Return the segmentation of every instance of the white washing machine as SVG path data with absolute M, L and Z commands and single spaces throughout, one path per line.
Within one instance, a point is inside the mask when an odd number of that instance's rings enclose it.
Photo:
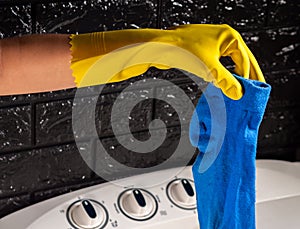
M 176 168 L 140 175 L 83 189 L 70 193 L 30 206 L 5 217 L 0 220 L 0 229 L 6 229 L 114 229 L 161 229 L 199 229 L 197 217 L 196 203 L 193 178 L 192 179 L 191 167 Z M 295 229 L 300 229 L 300 163 L 266 160 L 257 160 L 257 202 L 256 206 L 257 224 L 257 229 L 280 229 L 284 228 Z M 153 184 L 157 179 L 157 185 L 146 187 L 149 180 Z M 162 177 L 168 177 L 164 181 L 160 182 Z

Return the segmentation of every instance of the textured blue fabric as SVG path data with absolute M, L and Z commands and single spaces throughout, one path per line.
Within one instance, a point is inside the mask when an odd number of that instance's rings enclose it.
M 199 149 L 200 153 L 197 158 L 192 168 L 196 190 L 198 216 L 201 229 L 255 229 L 255 162 L 258 132 L 259 126 L 261 122 L 269 96 L 271 88 L 268 84 L 235 76 L 243 85 L 244 93 L 243 97 L 239 100 L 232 100 L 225 96 L 219 89 L 210 84 L 200 98 L 190 123 L 190 139 L 192 144 Z M 212 125 L 224 124 L 224 120 L 226 120 L 225 132 L 222 137 L 222 131 L 212 130 Z M 219 109 L 213 120 L 211 113 L 213 107 L 215 113 Z M 210 147 L 214 145 L 222 145 L 219 147 Z

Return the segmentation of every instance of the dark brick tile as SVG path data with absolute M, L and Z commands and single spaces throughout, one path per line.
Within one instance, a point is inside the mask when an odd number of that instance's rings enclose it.
M 267 0 L 258 0 L 254 1 L 242 0 L 222 0 L 217 2 L 216 11 L 213 15 L 216 17 L 215 22 L 219 24 L 219 23 L 223 23 L 228 24 L 235 28 L 257 28 L 261 27 L 265 24 L 266 18 Z
M 300 133 L 299 131 L 300 127 L 300 108 L 289 108 L 291 109 L 284 108 L 286 109 L 274 110 L 267 110 L 262 123 L 259 130 L 258 147 L 263 149 L 267 148 L 284 147 L 290 147 L 299 143 Z
M 176 84 L 179 84 L 183 82 L 193 82 L 191 79 L 191 74 L 184 72 L 180 70 L 176 69 L 161 70 L 154 67 L 150 67 L 147 72 L 141 75 L 133 77 L 123 81 L 112 83 L 108 83 L 104 85 L 87 87 L 77 89 L 77 92 L 81 97 L 99 95 L 101 90 L 101 94 L 107 94 L 119 92 L 130 86 L 135 83 L 139 82 L 139 88 L 149 88 L 153 87 L 153 79 L 156 79 L 170 81 Z M 202 80 L 197 77 L 197 82 Z M 0 101 L 0 107 L 1 105 L 1 99 Z
M 76 145 L 72 144 L 67 144 L 69 145 L 58 146 L 27 151 L 16 153 L 7 154 L 0 157 L 0 169 L 2 172 L 0 176 L 0 184 L 1 196 L 11 196 L 23 192 L 31 192 L 43 189 L 50 189 L 59 186 L 83 182 L 90 177 L 91 171 L 86 164 L 78 152 Z M 80 146 L 82 152 L 86 152 L 86 160 L 92 160 L 89 152 L 92 152 L 89 143 L 82 144 Z
M 67 97 L 67 98 L 70 97 L 70 98 L 74 97 L 75 94 L 77 89 L 76 88 L 72 88 L 70 89 L 66 89 L 54 91 L 45 92 L 41 93 L 36 93 L 29 95 L 32 99 L 32 101 L 42 101 L 55 100 Z
M 271 26 L 278 26 L 276 25 L 285 26 L 293 25 L 297 26 L 300 24 L 300 20 L 299 13 L 300 3 L 299 1 L 289 0 L 284 0 L 280 1 L 276 0 L 270 0 L 268 6 L 268 13 L 269 11 L 268 18 L 268 25 Z
M 214 6 L 215 8 L 213 1 L 195 0 L 194 1 L 190 0 L 179 0 L 175 1 L 171 0 L 163 0 L 161 10 L 161 28 L 167 28 L 173 26 L 185 24 L 191 24 L 213 23 Z
M 152 0 L 142 1 L 143 0 L 123 1 L 115 0 L 111 1 L 97 0 L 93 0 L 89 1 L 77 1 L 57 3 L 39 4 L 36 9 L 37 15 L 37 33 L 51 33 L 55 32 L 64 33 L 73 33 L 80 32 L 78 33 L 119 29 L 143 27 L 155 27 L 156 23 L 156 1 Z
M 174 69 L 163 70 L 159 70 L 155 69 L 155 71 L 153 75 L 154 78 L 170 81 L 173 83 L 177 84 L 181 84 L 183 82 L 191 82 L 195 81 L 199 83 L 199 84 L 203 84 L 203 80 L 200 78 L 185 71 L 178 69 L 176 69 L 172 68 Z
M 299 67 L 300 60 L 299 53 L 300 44 L 299 35 L 299 27 L 290 27 L 286 28 L 273 29 L 257 32 L 252 32 L 242 33 L 245 40 L 251 50 L 257 59 L 262 68 L 267 71 L 272 71 L 280 69 L 284 69 L 295 68 Z
M 39 102 L 53 100 L 58 100 L 64 98 L 71 98 L 75 95 L 76 89 L 77 88 L 73 88 L 71 89 L 67 89 L 55 91 L 39 93 L 27 94 L 16 95 L 4 96 L 0 96 L 0 109 L 1 107 L 12 106 L 16 106 L 22 104 L 28 104 L 32 102 Z
M 98 137 L 91 130 L 90 125 L 94 125 L 95 121 L 99 136 L 113 135 L 113 132 L 111 126 L 111 110 L 117 98 L 120 98 L 120 104 L 113 115 L 118 120 L 117 127 L 118 133 L 124 133 L 125 117 L 122 116 L 126 107 L 130 104 L 134 103 L 137 99 L 141 98 L 144 100 L 136 105 L 130 114 L 129 122 L 131 131 L 136 131 L 147 128 L 152 116 L 152 100 L 147 98 L 152 94 L 152 90 L 145 88 L 136 91 L 99 95 L 99 99 L 94 90 L 95 95 L 88 95 L 92 93 L 90 89 L 83 89 L 80 95 L 86 95 L 86 97 L 77 96 L 73 103 L 72 99 L 59 101 L 49 102 L 36 105 L 36 140 L 37 144 L 58 143 L 66 142 L 74 140 L 72 125 L 72 115 L 77 120 L 81 120 L 78 122 L 79 127 L 75 129 L 75 133 L 76 139 L 88 139 L 91 137 Z M 95 113 L 91 106 L 96 103 L 97 103 Z M 72 111 L 72 105 L 75 105 L 76 109 Z M 94 116 L 96 120 L 91 120 Z
M 152 99 L 149 98 L 153 96 L 153 89 L 149 88 L 142 89 L 138 90 L 136 87 L 135 90 L 129 91 L 123 91 L 120 93 L 109 94 L 101 96 L 98 101 L 96 109 L 96 125 L 99 136 L 116 135 L 121 134 L 128 133 L 125 127 L 128 126 L 124 123 L 129 121 L 129 127 L 131 131 L 138 131 L 142 130 L 147 129 L 152 117 Z M 112 115 L 116 129 L 117 132 L 113 132 L 111 124 L 111 119 Z M 133 104 L 136 104 L 130 112 L 126 114 L 126 110 L 128 106 Z M 114 114 L 112 111 L 113 106 L 116 106 Z M 115 102 L 118 98 L 118 103 Z M 142 100 L 139 102 L 137 101 Z
M 3 217 L 20 209 L 30 205 L 30 196 L 28 195 L 16 195 L 18 196 L 9 197 L 1 199 L 0 200 L 0 218 Z
M 181 84 L 177 86 L 165 87 L 161 87 L 156 90 L 157 97 L 166 98 L 161 100 L 156 99 L 155 110 L 155 118 L 162 120 L 166 125 L 180 125 L 180 123 L 189 124 L 190 120 L 198 100 L 202 93 L 201 89 L 204 89 L 203 85 L 199 86 L 195 83 L 189 83 L 187 84 Z M 190 110 L 186 100 L 180 95 L 181 91 L 179 89 L 183 90 L 188 99 L 192 102 L 194 106 Z M 172 105 L 168 103 L 165 99 L 171 100 L 173 104 L 180 107 L 178 114 Z M 183 117 L 179 121 L 179 115 Z
M 161 75 L 168 71 L 159 70 L 153 67 L 151 67 L 145 73 L 138 76 L 133 76 L 133 77 L 126 80 L 120 81 L 121 82 L 108 83 L 104 85 L 94 86 L 76 89 L 80 90 L 80 94 L 85 96 L 92 95 L 99 95 L 101 90 L 101 94 L 107 94 L 112 93 L 119 92 L 130 86 L 135 83 L 139 83 L 139 88 L 147 88 L 151 87 L 153 83 L 152 79 L 161 78 Z
M 145 81 L 141 84 L 141 86 L 145 85 L 145 87 L 154 87 L 153 83 L 152 79 L 157 80 L 155 79 L 161 80 L 165 80 L 171 82 L 175 84 L 179 84 L 183 82 L 193 82 L 194 76 L 191 76 L 193 75 L 189 73 L 178 69 L 173 68 L 164 70 L 158 69 L 154 67 L 152 67 L 142 76 L 144 76 L 143 80 Z M 196 80 L 197 82 L 199 81 L 197 80 Z M 150 82 L 150 83 L 147 82 L 151 81 Z
M 14 95 L 4 96 L 0 96 L 0 109 L 1 107 L 12 106 L 16 106 L 22 104 L 26 104 L 30 103 L 31 99 L 31 95 L 30 94 L 27 94 L 23 95 Z
M 30 116 L 31 112 L 30 110 L 30 106 L 19 106 L 21 107 L 5 108 L 0 109 L 0 152 L 9 150 L 11 151 L 25 146 L 29 146 L 31 143 L 31 121 Z
M 256 158 L 259 159 L 271 159 L 289 161 L 295 161 L 296 158 L 295 155 L 297 149 L 296 147 L 292 148 L 293 147 L 281 148 L 275 148 L 269 147 L 271 148 L 258 149 L 257 152 Z
M 90 143 L 85 143 L 81 142 L 81 143 L 77 145 L 71 144 L 50 148 L 40 149 L 38 153 L 40 157 L 40 162 L 39 177 L 41 182 L 40 186 L 36 186 L 40 189 L 43 185 L 47 188 L 58 186 L 65 185 L 69 183 L 80 183 L 90 178 L 92 172 L 86 163 L 86 162 L 91 163 L 93 151 Z M 83 158 L 81 154 L 78 153 L 78 148 L 76 147 L 80 147 L 80 152 L 83 153 L 84 151 L 85 158 Z
M 70 186 L 63 186 L 65 187 L 61 187 L 52 189 L 48 189 L 40 191 L 35 192 L 33 195 L 33 202 L 35 203 L 43 201 L 47 199 L 48 199 L 61 195 L 68 193 L 72 191 Z
M 193 157 L 195 153 L 195 148 L 192 147 L 189 141 L 188 126 L 182 126 L 182 128 L 179 127 L 167 128 L 166 136 L 162 144 L 148 147 L 149 152 L 145 153 L 138 152 L 137 150 L 132 150 L 128 149 L 128 144 L 131 143 L 134 149 L 138 141 L 144 141 L 150 138 L 149 132 L 141 132 L 130 135 L 124 135 L 122 140 L 126 140 L 126 144 L 122 145 L 116 138 L 109 138 L 101 139 L 101 143 L 104 148 L 104 150 L 99 147 L 96 154 L 96 168 L 101 169 L 101 174 L 104 174 L 112 179 L 116 179 L 140 173 L 135 170 L 134 171 L 130 168 L 141 168 L 141 170 L 145 172 L 146 170 L 157 169 L 157 165 L 164 163 L 165 168 L 188 165 L 187 164 Z M 159 138 L 163 137 L 163 129 L 158 129 L 153 131 L 153 135 L 150 137 Z M 177 147 L 179 153 L 174 154 Z M 182 141 L 180 145 L 178 141 Z M 108 166 L 111 169 L 107 169 Z M 142 168 L 146 168 L 144 171 Z
M 179 84 L 183 82 L 191 84 L 193 81 L 184 72 L 174 69 L 164 71 L 151 68 L 144 74 L 138 77 L 117 83 L 105 85 L 99 97 L 96 109 L 96 126 L 98 131 L 98 135 L 102 137 L 113 134 L 111 126 L 111 110 L 117 98 L 122 98 L 121 105 L 114 114 L 119 121 L 116 128 L 122 133 L 126 133 L 123 131 L 126 124 L 123 122 L 127 119 L 120 118 L 128 104 L 131 104 L 138 99 L 143 99 L 143 102 L 139 103 L 131 112 L 129 122 L 130 130 L 134 132 L 147 129 L 152 117 L 152 99 L 146 99 L 152 96 L 152 88 L 156 87 L 157 85 L 162 86 L 160 81 L 155 84 L 155 80 L 162 80 L 171 81 L 176 84 Z M 74 101 L 75 105 L 80 107 L 76 111 L 79 118 L 84 114 L 91 118 L 83 119 L 79 122 L 82 127 L 75 136 L 79 138 L 93 136 L 92 132 L 89 127 L 89 122 L 92 117 L 93 109 L 89 108 L 91 105 L 97 98 L 100 93 L 100 87 L 96 86 L 88 88 L 82 88 L 78 89 L 78 95 Z M 125 88 L 128 91 L 124 95 L 120 94 Z M 203 80 L 197 77 L 197 81 L 201 81 L 204 86 Z M 192 89 L 185 88 L 189 91 Z
M 99 119 L 95 120 L 95 116 L 96 112 L 95 109 L 98 98 L 98 95 L 93 95 L 95 96 L 90 95 L 85 97 L 76 96 L 73 101 L 73 111 L 71 107 L 70 110 L 70 119 L 72 119 L 68 124 L 68 125 L 70 132 L 70 136 L 74 134 L 74 136 L 76 140 L 81 139 L 89 139 L 92 137 L 97 137 L 97 133 L 93 133 L 92 129 L 95 125 L 95 121 Z M 91 91 L 88 89 L 84 88 L 82 89 L 78 89 L 80 90 L 80 94 L 78 95 L 84 95 L 85 93 L 89 93 Z M 105 111 L 101 111 L 101 115 L 104 115 Z M 74 120 L 74 125 L 72 122 L 72 120 Z M 85 92 L 88 90 L 89 92 Z M 72 128 L 73 125 L 73 129 Z
M 72 128 L 72 100 L 71 99 L 67 100 L 57 101 L 38 104 L 36 106 L 36 123 L 35 121 L 36 129 L 36 143 L 38 144 L 57 143 L 69 141 L 74 140 Z
M 38 176 L 38 172 L 39 156 L 36 151 L 31 152 L 14 153 L 6 155 L 0 157 L 0 167 L 2 172 L 0 179 L 1 192 L 1 196 L 17 195 L 17 193 L 28 191 L 36 188 L 39 179 Z
M 101 179 L 96 179 L 98 180 L 84 181 L 82 183 L 74 185 L 65 185 L 61 187 L 57 188 L 44 190 L 42 191 L 38 191 L 33 194 L 33 202 L 35 203 L 48 199 L 61 195 L 74 191 L 88 187 L 105 182 L 105 180 Z
M 26 5 L 8 6 L 0 6 L 0 38 L 11 37 L 19 35 L 27 34 L 31 33 L 31 8 L 30 4 L 24 4 Z
M 300 161 L 300 146 L 298 146 L 297 148 L 296 146 L 295 153 L 295 161 Z
M 190 80 L 187 74 L 184 73 L 184 72 L 177 69 L 170 69 L 168 70 L 157 70 L 155 76 L 156 78 L 160 79 L 175 82 L 173 81 L 184 80 Z
M 300 84 L 300 70 L 298 69 L 289 69 L 291 70 L 275 72 L 265 74 L 266 81 L 272 86 L 272 88 L 269 103 L 268 101 L 268 106 L 271 108 L 278 107 L 282 107 L 282 109 L 285 109 L 285 107 L 296 106 L 300 106 L 300 101 L 298 88 Z

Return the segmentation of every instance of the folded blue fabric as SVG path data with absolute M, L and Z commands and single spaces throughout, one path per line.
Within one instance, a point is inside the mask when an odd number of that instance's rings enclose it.
M 190 139 L 193 146 L 198 147 L 200 152 L 192 168 L 195 183 L 198 215 L 201 229 L 255 229 L 255 162 L 258 132 L 259 127 L 264 113 L 271 89 L 270 85 L 257 81 L 245 79 L 235 75 L 242 85 L 244 90 L 244 96 L 239 100 L 231 100 L 222 93 L 220 89 L 215 87 L 211 84 L 206 88 L 197 105 L 190 124 Z

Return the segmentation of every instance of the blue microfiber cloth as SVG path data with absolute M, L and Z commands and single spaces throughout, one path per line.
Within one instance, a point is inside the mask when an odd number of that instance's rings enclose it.
M 255 222 L 255 162 L 258 132 L 259 127 L 264 113 L 271 89 L 270 85 L 257 81 L 246 79 L 235 75 L 242 85 L 244 90 L 244 96 L 239 100 L 231 100 L 222 93 L 220 89 L 210 84 L 202 95 L 197 105 L 190 124 L 190 139 L 193 146 L 198 147 L 200 152 L 192 168 L 195 183 L 198 215 L 201 229 L 252 229 L 256 227 Z

